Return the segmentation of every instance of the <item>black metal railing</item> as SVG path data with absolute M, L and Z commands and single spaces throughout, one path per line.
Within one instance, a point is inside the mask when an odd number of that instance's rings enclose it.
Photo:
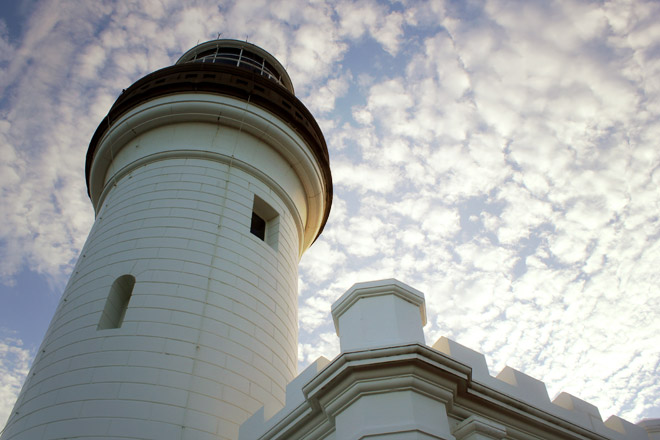
M 220 51 L 208 54 L 202 54 L 203 56 L 194 59 L 188 62 L 199 63 L 214 63 L 231 65 L 245 69 L 261 75 L 284 86 L 279 76 L 269 64 L 262 58 L 246 51 L 242 51 L 238 53 L 223 52 L 221 47 Z

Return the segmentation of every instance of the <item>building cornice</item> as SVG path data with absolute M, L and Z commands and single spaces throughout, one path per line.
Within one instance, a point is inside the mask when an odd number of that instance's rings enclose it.
M 258 413 L 241 428 L 252 435 L 261 428 L 259 440 L 275 440 L 305 438 L 324 438 L 315 436 L 309 437 L 310 432 L 323 433 L 333 432 L 336 416 L 364 396 L 409 390 L 441 403 L 447 408 L 447 413 L 453 420 L 466 420 L 475 413 L 481 414 L 480 420 L 498 420 L 497 426 L 483 423 L 469 427 L 462 424 L 457 425 L 455 435 L 484 430 L 495 436 L 502 434 L 502 424 L 506 425 L 507 438 L 603 440 L 633 438 L 608 428 L 606 433 L 595 432 L 568 421 L 559 414 L 553 414 L 501 391 L 475 381 L 471 367 L 429 347 L 417 344 L 406 345 L 343 353 L 310 380 L 301 387 L 304 400 L 292 410 L 288 401 L 286 408 L 267 421 L 263 421 L 263 412 Z M 301 386 L 294 380 L 289 386 Z

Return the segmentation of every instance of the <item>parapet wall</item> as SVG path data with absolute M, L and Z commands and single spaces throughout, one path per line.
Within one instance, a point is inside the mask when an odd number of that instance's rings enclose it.
M 616 416 L 611 416 L 604 422 L 597 407 L 565 392 L 560 393 L 551 401 L 547 392 L 545 383 L 522 372 L 507 366 L 494 377 L 489 374 L 486 360 L 484 355 L 442 336 L 432 347 L 434 349 L 470 367 L 472 371 L 472 386 L 480 390 L 485 394 L 489 391 L 508 397 L 529 405 L 530 409 L 539 410 L 607 438 L 648 439 L 646 431 L 638 426 Z
M 331 362 L 321 357 L 287 386 L 285 407 L 271 417 L 272 411 L 262 409 L 241 426 L 239 440 L 312 438 L 317 439 L 408 438 L 433 439 L 605 439 L 656 440 L 650 433 L 660 425 L 649 420 L 636 425 L 613 415 L 604 422 L 595 406 L 567 393 L 561 393 L 551 402 L 544 383 L 508 366 L 495 377 L 490 375 L 484 355 L 444 337 L 430 347 L 425 344 L 421 330 L 425 322 L 424 295 L 395 279 L 353 285 L 333 306 L 332 311 L 343 352 Z

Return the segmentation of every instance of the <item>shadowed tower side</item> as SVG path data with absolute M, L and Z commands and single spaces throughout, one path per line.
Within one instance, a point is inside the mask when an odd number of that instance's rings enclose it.
M 325 140 L 313 116 L 295 96 L 287 72 L 273 56 L 253 44 L 232 40 L 213 40 L 192 48 L 174 65 L 145 76 L 123 92 L 99 126 L 90 143 L 86 165 L 87 187 L 97 217 L 1 439 L 111 438 L 188 439 L 237 439 L 239 425 L 260 406 L 275 407 L 284 403 L 286 384 L 295 377 L 297 361 L 297 262 L 325 226 L 332 200 L 332 183 Z

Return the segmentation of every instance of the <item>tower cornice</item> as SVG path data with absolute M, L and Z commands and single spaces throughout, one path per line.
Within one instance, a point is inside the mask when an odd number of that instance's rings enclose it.
M 107 115 L 99 125 L 92 138 L 87 152 L 85 169 L 88 194 L 90 194 L 90 177 L 91 167 L 100 142 L 110 127 L 130 110 L 149 101 L 163 96 L 184 93 L 211 93 L 240 99 L 262 108 L 268 111 L 287 123 L 305 141 L 317 162 L 326 188 L 323 218 L 318 234 L 322 231 L 329 215 L 332 201 L 332 182 L 327 145 L 321 130 L 311 113 L 294 94 L 278 83 L 256 72 L 251 72 L 243 68 L 223 64 L 209 63 L 185 63 L 163 68 L 140 79 L 122 93 L 117 99 Z

